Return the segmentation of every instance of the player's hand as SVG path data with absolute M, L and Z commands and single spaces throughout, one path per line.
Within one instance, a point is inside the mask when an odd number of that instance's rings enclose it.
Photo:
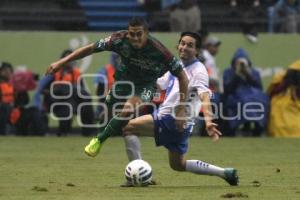
M 186 121 L 185 108 L 184 106 L 178 106 L 176 112 L 176 120 L 175 124 L 177 129 L 179 132 L 183 132 L 184 130 Z
M 217 128 L 218 125 L 214 123 L 210 123 L 206 125 L 206 129 L 207 133 L 212 139 L 214 141 L 220 140 L 219 139 L 219 138 L 222 134 Z
M 46 75 L 51 74 L 53 74 L 60 70 L 61 67 L 62 66 L 57 63 L 53 63 L 47 68 Z

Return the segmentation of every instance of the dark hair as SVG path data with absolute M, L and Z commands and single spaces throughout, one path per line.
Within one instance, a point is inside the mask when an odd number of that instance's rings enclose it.
M 295 87 L 295 91 L 296 95 L 297 96 L 291 95 L 291 98 L 293 101 L 298 100 L 300 99 L 300 71 L 298 70 L 292 69 L 288 69 L 286 74 L 283 80 L 283 82 L 279 87 L 278 91 L 274 92 L 273 93 L 276 94 L 286 91 L 290 86 L 294 86 Z M 272 92 L 271 94 L 272 96 Z
M 144 30 L 148 31 L 148 24 L 144 18 L 140 17 L 134 17 L 129 21 L 128 26 L 128 27 L 130 26 L 134 27 L 139 26 L 143 26 L 144 28 Z
M 6 62 L 0 62 L 0 70 L 1 70 L 8 68 L 12 73 L 13 71 L 13 67 L 10 63 Z
M 199 49 L 202 47 L 202 39 L 200 35 L 198 33 L 194 32 L 186 31 L 187 32 L 182 32 L 180 37 L 179 42 L 180 44 L 181 39 L 185 36 L 189 36 L 195 39 L 196 43 L 196 48 Z
M 300 72 L 299 70 L 289 69 L 288 69 L 286 74 L 284 78 L 284 81 L 286 85 L 286 87 L 293 85 L 296 86 L 300 86 Z

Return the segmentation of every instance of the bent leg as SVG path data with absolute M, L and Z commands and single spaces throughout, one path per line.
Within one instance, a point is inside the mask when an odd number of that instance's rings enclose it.
M 127 100 L 121 112 L 117 115 L 113 117 L 105 127 L 103 131 L 102 130 L 98 136 L 97 136 L 99 140 L 102 143 L 109 137 L 112 135 L 116 135 L 119 134 L 122 130 L 122 128 L 128 124 L 128 117 L 132 117 L 132 116 L 134 113 L 136 107 L 142 103 L 141 99 L 139 97 L 135 96 Z
M 172 169 L 176 171 L 186 171 L 186 161 L 184 157 L 185 156 L 176 152 L 169 151 L 168 153 L 169 157 L 169 164 Z
M 123 135 L 128 135 L 147 136 L 154 136 L 154 123 L 153 118 L 149 113 L 148 115 L 144 115 L 134 119 L 130 120 L 128 124 L 123 128 Z
M 169 163 L 171 168 L 176 171 L 186 171 L 198 174 L 205 175 L 209 175 L 218 176 L 224 178 L 224 168 L 223 168 L 209 164 L 199 160 L 186 160 L 184 157 L 184 155 L 182 155 L 176 152 L 173 152 L 169 151 Z
M 138 159 L 142 159 L 141 152 L 141 145 L 139 139 L 136 135 L 145 135 L 150 136 L 154 134 L 154 126 L 153 119 L 151 115 L 146 115 L 130 120 L 129 122 L 123 129 L 126 151 L 129 162 L 130 161 Z
M 233 168 L 223 168 L 198 160 L 186 160 L 184 157 L 184 153 L 180 153 L 175 151 L 170 151 L 169 149 L 169 163 L 171 168 L 176 171 L 185 171 L 201 175 L 204 175 L 217 176 L 223 179 L 229 184 L 234 186 L 238 185 L 239 181 L 239 178 L 237 174 L 237 170 Z

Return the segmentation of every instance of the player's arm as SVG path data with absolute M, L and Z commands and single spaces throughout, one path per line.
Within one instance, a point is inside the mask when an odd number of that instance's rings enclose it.
M 167 65 L 169 68 L 170 73 L 175 76 L 176 76 L 179 82 L 179 88 L 180 102 L 175 111 L 176 111 L 176 125 L 177 129 L 181 132 L 183 132 L 184 128 L 184 125 L 186 121 L 185 118 L 186 117 L 185 110 L 186 99 L 188 90 L 188 84 L 189 82 L 187 77 L 180 62 L 173 56 L 169 56 L 169 58 L 171 58 L 167 64 Z
M 181 63 L 179 61 L 167 48 L 163 46 L 160 42 L 157 41 L 154 43 L 158 50 L 160 50 L 163 55 L 164 59 L 164 63 L 170 73 L 178 78 L 179 84 L 180 99 L 180 103 L 176 108 L 176 125 L 177 129 L 182 133 L 184 129 L 184 125 L 186 121 L 185 118 L 186 117 L 185 112 L 185 104 L 187 95 L 188 87 L 188 79 L 184 71 L 183 72 L 183 67 Z
M 177 73 L 177 77 L 179 82 L 180 101 L 180 106 L 179 104 L 180 110 L 185 110 L 185 105 L 188 89 L 188 84 L 189 82 L 187 77 L 184 71 L 182 70 L 178 75 Z
M 113 50 L 113 41 L 124 37 L 126 33 L 121 32 L 117 32 L 104 39 L 100 39 L 99 41 L 90 44 L 79 48 L 69 55 L 53 63 L 48 67 L 47 74 L 53 74 L 68 63 L 85 57 L 90 55 L 96 52 L 106 51 L 106 50 L 110 51 Z
M 180 102 L 176 109 L 176 125 L 178 130 L 182 132 L 184 129 L 184 123 L 186 122 L 185 117 L 186 117 L 185 110 L 186 100 L 188 89 L 188 84 L 189 82 L 187 77 L 184 71 L 182 70 L 176 75 L 178 79 L 179 82 Z
M 212 136 L 213 141 L 217 141 L 218 140 L 220 135 L 222 135 L 222 134 L 217 128 L 217 124 L 216 124 L 212 122 L 213 118 L 213 114 L 211 106 L 210 95 L 210 93 L 208 92 L 204 92 L 200 94 L 199 97 L 202 103 L 202 106 L 204 118 L 206 126 L 207 133 L 211 138 Z
M 65 57 L 53 63 L 49 66 L 47 70 L 47 74 L 53 74 L 58 71 L 64 66 L 68 63 L 85 57 L 90 55 L 95 52 L 95 44 L 90 44 L 76 50 L 72 53 Z

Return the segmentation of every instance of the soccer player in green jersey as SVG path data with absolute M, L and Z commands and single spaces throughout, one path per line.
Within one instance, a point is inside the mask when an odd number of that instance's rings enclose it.
M 90 156 L 94 157 L 98 154 L 102 145 L 107 138 L 115 134 L 119 134 L 126 125 L 133 114 L 144 103 L 150 102 L 155 91 L 156 84 L 156 80 L 167 71 L 178 78 L 181 95 L 180 96 L 180 102 L 184 103 L 186 98 L 187 90 L 188 80 L 182 66 L 178 60 L 171 54 L 169 50 L 156 39 L 149 35 L 147 23 L 141 18 L 136 17 L 129 21 L 128 30 L 120 31 L 114 33 L 110 36 L 106 38 L 78 49 L 68 56 L 61 59 L 51 64 L 48 68 L 47 73 L 54 73 L 67 63 L 87 56 L 97 52 L 108 51 L 113 51 L 119 54 L 121 58 L 121 65 L 115 73 L 115 82 L 106 99 L 106 105 L 110 108 L 119 103 L 124 102 L 121 112 L 114 116 L 105 127 L 101 128 L 100 132 L 95 139 L 94 137 L 85 148 L 85 153 Z M 176 123 L 178 129 L 183 130 L 185 114 L 185 110 L 184 106 L 179 106 L 176 111 L 177 118 Z M 138 141 L 127 141 L 125 145 L 138 146 Z M 127 95 L 128 98 L 124 100 Z

